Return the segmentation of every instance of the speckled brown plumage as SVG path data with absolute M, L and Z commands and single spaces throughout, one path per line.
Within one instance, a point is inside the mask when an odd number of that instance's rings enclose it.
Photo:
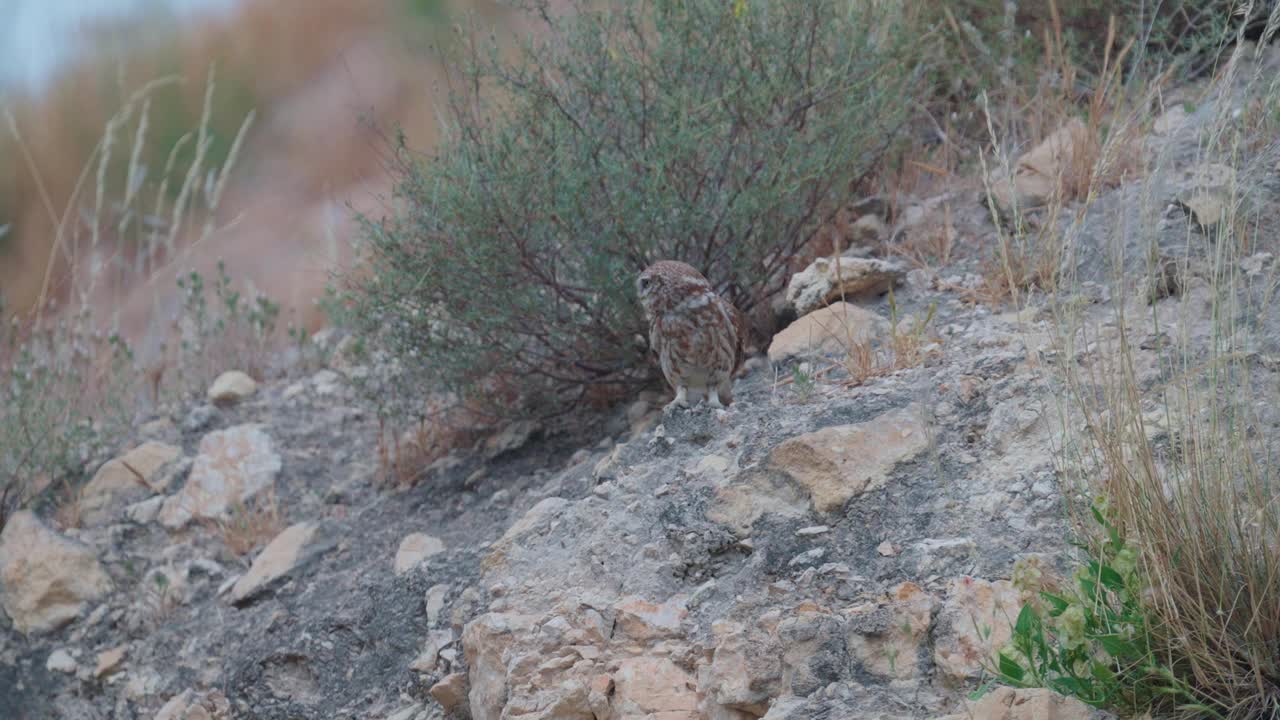
M 731 403 L 733 376 L 743 362 L 744 327 L 741 315 L 735 307 L 718 295 L 704 276 L 691 266 L 678 261 L 659 261 L 647 268 L 637 279 L 637 290 L 650 324 L 650 344 L 657 355 L 665 377 L 677 394 L 668 408 L 691 404 L 703 396 L 712 408 Z

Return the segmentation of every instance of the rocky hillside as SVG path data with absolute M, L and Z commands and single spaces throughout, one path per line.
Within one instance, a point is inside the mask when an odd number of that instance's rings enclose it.
M 1263 228 L 1241 272 L 1269 278 L 1280 240 L 1280 145 L 1273 143 L 1239 163 L 1198 153 L 1204 128 L 1243 96 L 1227 91 L 1190 112 L 1180 105 L 1140 140 L 1160 160 L 1159 175 L 1128 179 L 1093 202 L 1068 208 L 1073 285 L 1054 298 L 1034 296 L 1004 310 L 983 301 L 982 253 L 957 253 L 946 266 L 910 269 L 883 249 L 903 237 L 941 230 L 982 248 L 999 235 L 983 190 L 958 189 L 905 206 L 895 217 L 864 214 L 859 244 L 838 263 L 824 259 L 797 277 L 787 298 L 799 318 L 748 364 L 729 410 L 660 411 L 661 398 L 644 397 L 601 424 L 603 439 L 584 447 L 522 427 L 438 463 L 410 488 L 390 486 L 379 475 L 378 420 L 364 407 L 351 381 L 377 369 L 354 364 L 338 331 L 320 336 L 329 366 L 260 384 L 234 373 L 219 379 L 205 401 L 171 409 L 141 425 L 124 453 L 101 465 L 81 496 L 74 524 L 62 514 L 14 516 L 0 538 L 0 718 L 28 719 L 327 718 L 526 720 L 902 718 L 1089 718 L 1102 714 L 1046 691 L 998 689 L 970 701 L 1037 576 L 1069 572 L 1070 526 L 1058 451 L 1080 419 L 1066 401 L 1059 366 L 1088 364 L 1099 342 L 1064 342 L 1060 308 L 1076 308 L 1102 339 L 1117 331 L 1115 308 L 1150 308 L 1131 317 L 1131 334 L 1141 383 L 1157 383 L 1162 333 L 1194 350 L 1213 339 L 1214 293 L 1207 280 L 1215 202 L 1237 185 Z M 1274 317 L 1249 318 L 1261 374 L 1279 372 L 1280 326 Z M 1062 157 L 1050 147 L 1017 166 L 1011 189 L 1025 205 L 1037 200 L 1037 159 Z M 1142 252 L 1152 245 L 1179 258 L 1177 273 L 1139 276 Z M 894 343 L 893 363 L 850 360 L 853 338 Z M 238 555 L 261 534 L 266 547 Z M 1280 66 L 1275 50 L 1262 68 Z

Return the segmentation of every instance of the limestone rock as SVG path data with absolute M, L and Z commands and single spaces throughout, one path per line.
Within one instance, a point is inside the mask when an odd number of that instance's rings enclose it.
M 667 658 L 647 657 L 623 659 L 614 675 L 615 694 L 611 704 L 617 717 L 660 718 L 664 720 L 700 720 L 694 678 Z
M 59 534 L 46 526 L 31 511 L 19 511 L 10 518 L 0 536 L 0 602 L 17 630 L 27 635 L 48 632 L 62 626 L 76 618 L 87 603 L 100 597 L 111 589 L 111 581 L 91 549 Z
M 1233 210 L 1234 195 L 1238 192 L 1236 173 L 1233 167 L 1219 163 L 1202 163 L 1187 170 L 1180 183 L 1176 201 L 1204 231 L 1208 232 L 1230 217 Z
M 221 516 L 237 503 L 243 503 L 272 485 L 283 464 L 270 436 L 257 424 L 245 424 L 209 433 L 202 440 L 188 480 L 182 490 L 165 501 L 160 513 L 160 523 L 171 528 L 182 527 L 194 518 L 213 518 Z
M 645 641 L 654 639 L 680 636 L 682 622 L 688 614 L 685 604 L 681 599 L 673 599 L 661 604 L 656 604 L 637 597 L 629 597 L 620 601 L 614 606 L 616 630 L 634 640 Z
M 423 533 L 413 533 L 403 538 L 400 544 L 394 560 L 394 571 L 396 575 L 401 575 L 417 567 L 430 558 L 446 550 L 443 542 L 437 538 Z
M 314 559 L 325 547 L 311 544 L 318 528 L 314 523 L 297 523 L 283 531 L 264 548 L 255 559 L 250 568 L 232 587 L 230 599 L 233 604 L 242 604 L 267 588 L 270 584 L 294 571 L 306 560 Z
M 316 372 L 310 379 L 310 383 L 314 390 L 315 395 L 319 397 L 326 397 L 331 396 L 339 392 L 341 387 L 342 377 L 339 373 L 329 369 L 323 369 Z
M 848 646 L 852 654 L 860 660 L 864 669 L 881 677 L 904 679 L 919 677 L 921 670 L 919 654 L 932 624 L 932 615 L 936 605 L 935 598 L 913 583 L 905 582 L 890 590 L 888 602 L 856 608 L 849 614 Z
M 841 617 L 810 605 L 796 609 L 793 615 L 778 622 L 777 635 L 781 652 L 783 692 L 803 697 L 810 695 L 838 680 L 842 668 L 849 666 L 845 623 Z
M 936 623 L 934 638 L 934 662 L 945 680 L 959 682 L 980 676 L 984 665 L 992 665 L 994 654 L 1008 643 L 1011 637 L 1011 623 L 1021 610 L 1021 598 L 1019 593 L 1008 581 L 1000 580 L 994 582 L 968 577 L 962 577 L 951 582 Z
M 823 257 L 816 260 L 805 269 L 791 277 L 786 294 L 787 302 L 802 316 L 812 311 L 843 299 L 856 299 L 878 295 L 886 292 L 905 276 L 905 270 L 894 263 L 879 259 L 846 257 L 830 258 Z
M 534 616 L 506 613 L 487 613 L 467 624 L 463 632 L 463 645 L 465 657 L 469 668 L 469 699 L 472 716 L 476 720 L 499 720 L 508 697 L 506 657 L 516 639 L 531 630 L 535 620 Z
M 160 709 L 154 717 L 154 720 L 185 720 L 189 709 L 192 704 L 193 693 L 189 688 L 181 693 L 170 698 Z
M 249 376 L 243 372 L 236 370 L 232 370 L 223 373 L 216 378 L 207 391 L 207 396 L 210 401 L 221 404 L 229 404 L 238 402 L 254 394 L 257 388 L 257 383 Z
M 455 639 L 452 629 L 430 631 L 423 649 L 415 660 L 410 665 L 410 669 L 422 673 L 430 673 L 436 669 L 440 652 L 453 643 Z
M 127 652 L 127 646 L 120 646 L 104 651 L 98 654 L 94 673 L 94 678 L 102 678 L 119 670 L 123 662 Z
M 154 717 L 154 720 L 212 720 L 230 717 L 230 706 L 228 700 L 218 690 L 197 694 L 190 688 L 171 698 L 161 708 Z
M 524 516 L 510 527 L 496 543 L 482 562 L 488 570 L 498 566 L 505 562 L 506 551 L 521 537 L 544 528 L 569 506 L 569 501 L 559 497 L 549 497 L 540 501 L 526 512 Z
M 1058 192 L 1065 174 L 1071 172 L 1071 167 L 1078 152 L 1082 151 L 1090 141 L 1088 130 L 1081 120 L 1073 118 L 1044 139 L 1041 143 L 1020 157 L 1014 165 L 1012 178 L 1003 172 L 998 172 L 992 180 L 991 191 L 996 202 L 1004 211 L 1024 210 L 1045 204 Z
M 938 720 L 1102 720 L 1113 716 L 1098 710 L 1077 699 L 1062 696 L 1050 690 L 1040 688 L 1018 689 L 1007 687 L 998 687 L 976 701 L 970 702 L 966 712 L 947 716 Z
M 873 312 L 849 303 L 838 302 L 804 315 L 792 323 L 773 338 L 768 351 L 769 360 L 776 364 L 791 358 L 847 352 L 855 345 L 871 341 L 887 329 L 887 322 Z
M 467 700 L 467 677 L 465 673 L 456 672 L 446 676 L 430 688 L 429 693 L 446 711 L 452 711 Z
M 158 492 L 165 492 L 167 488 L 162 482 L 169 478 L 160 472 L 165 465 L 181 457 L 182 453 L 180 448 L 162 443 L 149 441 L 102 465 L 81 492 L 80 507 L 82 523 L 87 526 L 101 525 L 110 520 L 113 512 L 123 505 L 143 500 Z
M 802 517 L 809 512 L 811 502 L 807 491 L 784 478 L 776 478 L 774 473 L 760 472 L 747 472 L 722 485 L 716 487 L 714 496 L 705 513 L 708 520 L 726 525 L 741 537 L 747 537 L 756 521 L 766 515 L 777 517 Z
M 158 495 L 130 505 L 124 508 L 124 516 L 129 520 L 140 525 L 144 525 L 153 521 L 157 518 L 167 497 Z
M 439 619 L 451 587 L 446 584 L 437 584 L 428 589 L 425 598 L 425 607 L 428 621 L 428 625 L 434 627 Z
M 414 703 L 392 713 L 386 716 L 385 720 L 414 720 L 423 710 L 423 705 L 420 703 Z
M 779 693 L 782 681 L 782 667 L 775 639 L 758 627 L 749 628 L 741 623 L 722 620 L 712 624 L 712 632 L 715 644 L 711 661 L 700 674 L 700 688 L 717 705 L 726 709 L 745 712 L 758 716 L 769 706 L 770 699 Z
M 66 674 L 75 674 L 77 669 L 77 663 L 70 653 L 64 649 L 57 649 L 50 653 L 46 661 L 46 669 L 52 672 L 60 672 Z
M 913 404 L 905 408 L 889 412 L 863 423 L 831 427 L 789 439 L 775 448 L 770 457 L 771 466 L 783 472 L 808 491 L 815 509 L 820 512 L 837 511 L 852 497 L 882 486 L 899 463 L 912 459 L 928 447 L 928 439 L 919 407 Z

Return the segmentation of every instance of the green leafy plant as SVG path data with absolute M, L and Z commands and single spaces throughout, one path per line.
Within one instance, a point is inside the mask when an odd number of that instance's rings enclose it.
M 119 336 L 92 330 L 92 317 L 83 312 L 25 327 L 16 321 L 0 324 L 0 528 L 12 511 L 30 501 L 34 494 L 58 481 L 78 474 L 86 461 L 102 452 L 116 436 L 126 430 L 131 419 L 128 403 L 137 383 L 132 371 L 133 351 Z
M 278 339 L 280 305 L 264 294 L 252 293 L 236 289 L 223 261 L 218 261 L 211 286 L 207 287 L 204 276 L 197 271 L 190 271 L 175 281 L 183 296 L 183 320 L 177 365 L 185 390 L 194 390 L 211 380 L 218 372 L 233 367 L 258 376 L 262 376 L 274 341 Z M 293 339 L 297 339 L 298 331 L 291 327 Z
M 1142 598 L 1149 585 L 1138 568 L 1138 553 L 1105 517 L 1105 504 L 1100 502 L 1090 509 L 1104 539 L 1095 547 L 1084 547 L 1088 558 L 1074 572 L 1074 586 L 1062 592 L 1039 591 L 1018 613 L 1009 644 L 998 653 L 993 673 L 1000 683 L 1018 687 L 1044 687 L 1095 706 L 1136 715 L 1171 699 L 1181 710 L 1219 718 L 1218 713 L 1200 700 L 1192 689 L 1156 650 L 1151 631 L 1152 611 Z
M 897 136 L 907 105 L 901 101 L 913 76 L 890 10 L 834 0 L 788 3 L 751 0 L 734 5 L 715 0 L 626 0 L 603 10 L 581 1 L 572 13 L 553 13 L 544 1 L 530 4 L 547 31 L 512 57 L 479 40 L 472 42 L 453 83 L 450 135 L 438 157 L 424 163 L 399 145 L 398 213 L 384 221 L 365 220 L 366 262 L 347 277 L 345 304 L 357 327 L 377 337 L 413 383 L 486 404 L 491 410 L 552 414 L 599 393 L 612 394 L 653 381 L 655 374 L 645 362 L 644 322 L 634 296 L 633 279 L 650 261 L 671 258 L 689 261 L 744 312 L 760 320 L 767 312 L 768 299 L 786 284 L 791 259 L 844 198 L 851 184 L 869 174 Z

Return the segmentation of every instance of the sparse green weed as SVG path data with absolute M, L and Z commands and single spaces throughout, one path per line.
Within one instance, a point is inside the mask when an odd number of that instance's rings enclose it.
M 1057 593 L 1039 589 L 1038 576 L 1023 589 L 1036 594 L 1018 613 L 1009 645 L 998 652 L 996 667 L 991 670 L 1000 683 L 1017 687 L 1044 687 L 1081 700 L 1096 707 L 1115 710 L 1127 716 L 1139 714 L 1169 700 L 1182 709 L 1216 716 L 1156 651 L 1150 631 L 1151 612 L 1142 599 L 1151 582 L 1139 572 L 1137 552 L 1105 516 L 1105 501 L 1090 509 L 1106 540 L 1096 547 L 1082 547 L 1089 559 L 1077 568 L 1073 586 Z

